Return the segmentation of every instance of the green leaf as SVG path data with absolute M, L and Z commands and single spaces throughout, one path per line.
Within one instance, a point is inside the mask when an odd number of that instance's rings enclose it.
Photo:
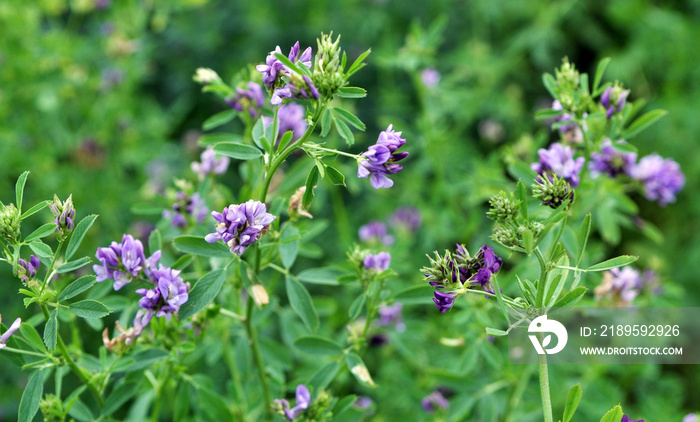
M 636 135 L 657 121 L 665 115 L 668 112 L 664 110 L 654 110 L 647 113 L 640 117 L 636 120 L 625 130 L 621 136 L 625 139 L 629 139 Z
M 635 146 L 626 142 L 613 142 L 611 145 L 614 150 L 621 153 L 633 153 L 637 154 L 638 150 Z
M 287 294 L 290 304 L 294 310 L 301 318 L 304 323 L 310 330 L 314 332 L 318 330 L 320 323 L 319 318 L 311 297 L 306 288 L 297 280 L 292 277 L 286 277 L 285 283 Z
M 523 180 L 518 180 L 516 191 L 516 200 L 520 201 L 520 215 L 526 220 L 528 219 L 527 196 L 527 192 L 525 186 L 522 181 Z
M 359 130 L 364 131 L 366 128 L 365 124 L 356 116 L 352 113 L 342 108 L 338 107 L 333 107 L 333 111 L 337 117 L 341 118 L 341 119 L 354 127 Z
M 89 422 L 97 420 L 93 414 L 91 409 L 80 400 L 77 400 L 74 404 L 70 409 L 68 413 L 71 417 L 76 419 L 79 422 Z
M 623 412 L 621 407 L 622 406 L 618 405 L 612 409 L 605 414 L 601 420 L 601 422 L 621 422 L 623 416 Z
M 523 242 L 523 246 L 527 254 L 529 255 L 532 253 L 534 245 L 534 236 L 533 232 L 529 229 L 526 229 L 521 232 Z
M 86 299 L 69 305 L 68 310 L 75 315 L 82 318 L 101 318 L 109 314 L 110 312 L 109 308 L 102 303 L 98 301 L 90 299 Z
M 220 154 L 240 160 L 249 160 L 258 158 L 262 156 L 262 152 L 258 149 L 252 146 L 231 142 L 227 142 L 225 143 L 219 143 L 214 146 L 214 151 Z
M 186 420 L 186 417 L 189 412 L 190 408 L 190 401 L 191 396 L 190 387 L 188 384 L 183 382 L 177 388 L 175 396 L 175 400 L 173 414 L 173 420 L 178 422 Z
M 298 274 L 298 279 L 309 284 L 332 285 L 339 285 L 338 278 L 342 275 L 342 271 L 334 267 L 322 267 L 318 268 L 314 268 L 305 270 Z
M 488 327 L 486 327 L 486 332 L 488 335 L 495 336 L 506 336 L 509 334 L 505 331 Z
M 565 114 L 566 112 L 565 110 L 543 109 L 538 111 L 537 111 L 535 115 L 535 118 L 539 120 L 552 118 Z
M 303 72 L 301 68 L 291 61 L 284 55 L 280 53 L 274 53 L 275 57 L 280 61 L 283 63 L 282 64 L 288 67 L 295 72 L 301 75 L 307 74 L 305 73 L 307 72 Z M 302 65 L 301 67 L 307 67 L 303 65 Z
M 218 269 L 207 274 L 198 280 L 192 289 L 189 293 L 187 302 L 181 306 L 177 316 L 180 321 L 185 320 L 206 307 L 218 294 L 225 281 L 225 273 L 222 269 Z
M 594 92 L 596 92 L 601 81 L 606 68 L 611 60 L 609 57 L 606 57 L 601 60 L 597 67 L 596 72 L 594 76 L 594 80 L 592 90 Z
M 330 384 L 337 374 L 340 368 L 340 364 L 336 361 L 333 361 L 328 364 L 324 366 L 313 376 L 309 382 L 310 386 L 313 386 L 315 391 L 318 391 L 325 388 Z
M 327 108 L 325 108 L 321 117 L 321 135 L 322 137 L 326 137 L 330 131 L 332 126 L 332 116 L 331 111 Z
M 542 78 L 543 84 L 553 99 L 554 98 L 558 98 L 556 87 L 556 81 L 554 77 L 550 74 L 549 73 L 545 73 Z
M 365 364 L 360 357 L 354 353 L 348 353 L 346 356 L 346 363 L 350 371 L 356 379 L 361 384 L 367 387 L 373 388 L 377 386 L 376 385 L 373 380 Z
M 637 256 L 623 255 L 602 262 L 594 265 L 586 269 L 586 271 L 602 271 L 627 265 L 637 260 L 638 258 Z
M 591 221 L 591 214 L 587 213 L 582 224 L 579 234 L 578 239 L 578 248 L 576 257 L 575 264 L 578 267 L 582 259 L 587 243 L 588 238 L 590 233 Z
M 340 354 L 342 351 L 342 347 L 338 344 L 326 338 L 317 336 L 306 336 L 298 338 L 294 341 L 294 345 L 303 353 L 311 355 L 327 355 Z
M 569 292 L 563 297 L 553 304 L 552 308 L 561 308 L 573 306 L 575 304 L 584 296 L 587 290 L 584 286 L 580 286 Z
M 131 355 L 133 362 L 128 366 L 120 368 L 120 372 L 131 372 L 139 370 L 146 368 L 150 366 L 154 363 L 167 357 L 169 353 L 161 349 L 154 348 L 139 352 Z
M 60 294 L 57 299 L 59 303 L 65 301 L 74 297 L 87 290 L 93 286 L 96 282 L 96 275 L 87 275 L 76 280 L 65 288 Z
M 371 53 L 371 49 L 368 49 L 357 58 L 353 63 L 345 74 L 345 77 L 348 78 L 365 66 L 366 64 L 364 61 L 369 54 Z
M 58 267 L 56 271 L 60 274 L 69 272 L 75 270 L 84 266 L 90 263 L 91 259 L 88 257 L 84 257 L 64 264 Z
M 49 246 L 44 243 L 40 240 L 36 240 L 28 244 L 30 248 L 39 258 L 53 258 L 53 252 Z
M 150 234 L 148 239 L 149 253 L 152 255 L 157 251 L 162 249 L 162 238 L 159 230 L 155 228 Z
M 313 190 L 317 183 L 319 171 L 317 166 L 313 166 L 307 176 L 305 184 L 306 188 L 302 200 L 302 204 L 303 208 L 308 208 L 313 200 L 314 196 Z
M 199 144 L 203 146 L 207 146 L 225 142 L 234 142 L 239 143 L 243 140 L 239 134 L 219 132 L 221 133 L 211 133 L 200 136 L 199 140 Z
M 225 258 L 233 256 L 229 249 L 221 242 L 209 243 L 202 237 L 188 235 L 184 235 L 173 238 L 173 246 L 181 252 L 208 257 L 220 257 Z
M 357 400 L 357 396 L 353 395 L 349 395 L 338 401 L 332 410 L 332 415 L 340 415 L 351 407 Z
M 28 217 L 40 211 L 44 208 L 48 206 L 48 201 L 42 201 L 29 209 L 25 212 L 21 214 L 20 220 L 23 220 Z
M 581 73 L 580 76 L 580 84 L 581 91 L 584 96 L 588 96 L 589 95 L 588 74 L 586 73 Z
M 56 348 L 57 338 L 58 323 L 57 318 L 57 309 L 54 309 L 51 313 L 49 318 L 45 326 L 43 340 L 48 350 L 53 350 Z
M 47 223 L 38 228 L 23 240 L 28 243 L 45 237 L 56 231 L 57 226 L 53 223 Z
M 102 412 L 103 416 L 109 415 L 120 409 L 122 405 L 135 395 L 138 390 L 135 385 L 128 383 L 123 383 L 112 390 L 111 394 L 106 398 Z
M 38 410 L 43 392 L 43 375 L 41 371 L 37 370 L 30 375 L 28 383 L 22 395 L 19 406 L 18 417 L 18 422 L 31 422 Z
M 172 269 L 179 270 L 183 270 L 187 268 L 191 265 L 195 258 L 195 256 L 190 254 L 186 254 L 178 258 L 171 266 Z
M 207 388 L 196 389 L 197 396 L 193 401 L 198 404 L 199 409 L 203 410 L 208 417 L 206 420 L 219 421 L 230 421 L 234 420 L 232 413 L 226 400 L 212 390 Z
M 343 87 L 338 90 L 338 95 L 343 98 L 363 98 L 367 96 L 367 92 L 365 89 L 358 87 Z
M 277 150 L 280 151 L 284 150 L 288 144 L 289 144 L 293 137 L 293 131 L 289 131 L 285 132 L 280 140 Z
M 291 224 L 287 224 L 284 229 L 280 240 L 280 244 L 278 248 L 283 266 L 286 268 L 291 268 L 297 257 L 299 250 L 299 245 L 300 233 L 298 228 Z
M 73 231 L 70 239 L 67 246 L 65 256 L 66 260 L 70 259 L 75 253 L 83 240 L 87 232 L 90 228 L 98 216 L 96 215 L 89 215 L 82 219 L 75 227 Z
M 236 114 L 236 110 L 227 110 L 218 113 L 212 116 L 205 120 L 203 124 L 203 130 L 208 131 L 225 124 L 229 122 L 235 118 Z
M 562 422 L 570 422 L 581 400 L 582 396 L 582 391 L 580 385 L 576 383 L 569 391 L 567 395 L 565 407 Z
M 24 189 L 28 175 L 29 175 L 29 171 L 24 171 L 19 177 L 16 183 L 15 189 L 16 193 L 16 205 L 17 209 L 21 212 L 23 197 Z
M 331 166 L 327 165 L 326 168 L 329 178 L 334 185 L 346 186 L 345 183 L 345 177 L 340 171 L 335 168 Z
M 354 144 L 355 140 L 353 133 L 344 121 L 340 119 L 334 119 L 338 132 L 345 141 L 348 146 L 352 146 Z
M 363 291 L 353 302 L 350 307 L 349 312 L 349 317 L 352 321 L 359 316 L 366 302 L 366 296 Z
M 37 331 L 32 325 L 27 322 L 23 322 L 20 326 L 20 332 L 29 345 L 38 351 L 45 352 L 46 350 L 45 346 L 41 337 Z

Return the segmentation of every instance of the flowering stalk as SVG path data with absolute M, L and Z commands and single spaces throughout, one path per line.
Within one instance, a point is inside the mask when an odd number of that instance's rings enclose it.
M 545 354 L 538 354 L 538 362 L 540 386 L 544 417 L 544 422 L 553 422 L 553 418 L 549 385 L 547 359 Z M 540 337 L 539 341 L 542 342 L 542 335 L 540 332 L 539 337 Z

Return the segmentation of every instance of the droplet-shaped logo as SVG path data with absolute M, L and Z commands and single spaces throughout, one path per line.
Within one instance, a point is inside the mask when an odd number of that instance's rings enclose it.
M 538 354 L 555 354 L 561 351 L 566 345 L 568 338 L 568 334 L 566 329 L 563 324 L 555 320 L 550 319 L 549 320 L 545 314 L 534 319 L 530 324 L 528 330 L 529 333 L 551 333 L 543 338 L 542 343 L 539 342 L 538 336 L 533 334 L 529 335 L 531 341 Z M 556 347 L 549 349 L 546 347 L 552 342 L 552 333 L 557 339 Z

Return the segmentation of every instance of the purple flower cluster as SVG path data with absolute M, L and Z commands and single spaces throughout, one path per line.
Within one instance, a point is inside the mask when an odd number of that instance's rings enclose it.
M 636 420 L 638 421 L 632 420 L 629 416 L 625 415 L 624 414 L 620 422 L 644 422 L 644 420 Z
M 390 221 L 393 226 L 402 228 L 411 232 L 416 231 L 422 224 L 422 217 L 420 212 L 418 209 L 410 207 L 401 207 L 394 212 L 390 218 Z
M 386 131 L 380 133 L 376 144 L 369 147 L 368 151 L 364 152 L 358 162 L 358 170 L 357 177 L 362 178 L 370 177 L 370 182 L 373 188 L 377 189 L 384 188 L 389 188 L 393 185 L 393 181 L 387 177 L 402 170 L 402 165 L 396 163 L 408 156 L 409 152 L 395 152 L 407 141 L 400 137 L 402 132 L 395 132 L 392 127 L 394 126 L 390 124 Z
M 607 174 L 611 177 L 615 177 L 622 174 L 629 175 L 634 167 L 637 157 L 635 153 L 623 153 L 618 151 L 613 148 L 611 140 L 608 138 L 602 142 L 600 152 L 595 152 L 591 154 L 591 160 L 589 163 L 589 168 L 593 177 L 595 177 L 603 173 Z M 626 141 L 618 141 L 623 143 Z
M 191 195 L 179 190 L 176 194 L 176 202 L 172 205 L 172 210 L 166 210 L 162 213 L 163 218 L 170 219 L 173 226 L 182 228 L 187 226 L 187 218 L 188 216 L 196 218 L 197 225 L 203 222 L 209 211 L 205 204 L 204 200 L 200 196 L 198 192 Z
M 231 96 L 226 98 L 225 101 L 229 106 L 238 111 L 241 112 L 245 109 L 247 109 L 251 117 L 255 118 L 259 115 L 263 105 L 264 97 L 262 87 L 258 84 L 252 81 L 248 83 L 248 89 L 244 89 L 240 87 L 236 87 L 236 93 Z
M 32 254 L 28 263 L 26 260 L 20 258 L 18 261 L 18 275 L 24 283 L 26 283 L 35 276 L 38 269 L 41 263 L 39 258 Z
M 192 162 L 191 165 L 192 170 L 197 174 L 200 180 L 203 180 L 205 176 L 211 173 L 216 174 L 221 174 L 225 173 L 231 160 L 227 157 L 223 157 L 217 158 L 212 146 L 208 146 L 205 151 L 202 152 L 201 157 L 201 162 Z
M 672 159 L 665 159 L 657 154 L 651 154 L 640 159 L 639 163 L 631 169 L 630 173 L 631 177 L 642 182 L 644 186 L 646 199 L 657 201 L 663 206 L 676 201 L 675 195 L 682 189 L 685 183 L 685 177 L 680 168 L 680 165 Z
M 430 394 L 422 399 L 421 405 L 426 412 L 432 413 L 437 410 L 449 408 L 449 403 L 443 394 L 438 388 Z
M 307 129 L 308 125 L 305 118 L 306 114 L 306 110 L 304 106 L 292 102 L 280 106 L 278 113 L 278 121 L 280 138 L 285 133 L 288 131 L 293 131 L 292 141 L 298 140 L 304 133 Z M 266 127 L 271 124 L 273 119 L 269 117 L 263 116 L 263 122 Z
M 114 279 L 114 289 L 118 290 L 138 276 L 143 270 L 148 278 L 159 260 L 161 255 L 160 251 L 156 251 L 147 259 L 145 258 L 143 245 L 141 241 L 128 234 L 123 234 L 122 243 L 112 242 L 110 246 L 98 248 L 96 256 L 100 264 L 92 266 L 97 278 L 97 282 L 101 282 L 108 279 Z
M 248 202 L 238 205 L 231 204 L 220 213 L 215 211 L 211 214 L 217 222 L 216 228 L 216 232 L 206 235 L 205 240 L 210 243 L 214 243 L 221 240 L 230 248 L 231 252 L 240 256 L 248 247 L 262 237 L 268 230 L 269 226 L 277 216 L 267 213 L 265 204 L 258 201 L 250 200 Z
M 289 402 L 285 399 L 275 399 L 275 404 L 279 412 L 285 416 L 288 421 L 292 421 L 301 415 L 302 412 L 308 408 L 311 402 L 311 395 L 307 387 L 302 384 L 298 384 L 296 391 L 296 405 L 291 408 Z
M 605 109 L 607 119 L 611 119 L 615 112 L 620 112 L 624 107 L 628 96 L 630 92 L 629 90 L 623 90 L 620 86 L 611 87 L 609 86 L 603 93 L 600 98 L 601 104 Z
M 580 181 L 579 176 L 585 162 L 585 158 L 581 157 L 574 159 L 574 153 L 571 147 L 562 145 L 561 143 L 554 143 L 547 149 L 538 149 L 539 161 L 531 164 L 531 169 L 542 175 L 548 172 L 552 172 L 563 178 L 574 188 L 578 187 Z
M 380 252 L 375 255 L 371 254 L 367 254 L 363 261 L 365 268 L 379 272 L 385 271 L 389 268 L 391 260 L 391 255 L 387 252 Z
M 55 194 L 54 201 L 47 203 L 55 218 L 54 222 L 57 227 L 56 231 L 64 234 L 70 231 L 74 228 L 75 211 L 72 200 L 72 195 L 70 195 L 63 203 Z
M 403 303 L 397 302 L 392 305 L 387 305 L 380 307 L 378 311 L 379 315 L 377 323 L 378 326 L 394 326 L 398 332 L 404 332 L 406 328 L 402 317 L 402 313 Z
M 274 53 L 282 53 L 278 45 L 274 51 L 270 52 L 266 59 L 266 64 L 256 66 L 257 71 L 263 74 L 263 82 L 266 86 L 268 90 L 274 89 L 271 100 L 272 105 L 277 105 L 281 104 L 284 98 L 319 99 L 319 92 L 308 76 L 298 74 L 278 60 Z M 299 42 L 296 42 L 290 51 L 288 58 L 293 64 L 305 66 L 307 69 L 311 69 L 311 65 L 312 49 L 309 47 L 301 53 Z
M 571 122 L 571 123 L 559 127 L 560 132 L 567 132 L 575 129 L 579 126 L 575 123 L 572 115 L 568 113 L 564 113 L 553 118 L 553 123 L 564 122 Z M 564 109 L 560 101 L 555 99 L 552 105 L 552 110 L 559 111 L 563 111 Z
M 682 422 L 698 422 L 699 418 L 698 417 L 695 413 L 690 413 L 684 417 Z
M 374 243 L 379 242 L 386 246 L 391 246 L 394 242 L 394 237 L 388 234 L 386 225 L 383 222 L 374 220 L 360 227 L 358 234 L 361 242 L 368 243 Z
M 638 270 L 631 267 L 625 267 L 623 268 L 615 268 L 605 273 L 601 284 L 595 288 L 595 293 L 597 298 L 608 297 L 616 304 L 622 306 L 627 306 L 640 294 L 643 289 L 650 288 L 652 292 L 656 294 L 660 291 L 657 274 L 650 270 L 646 270 L 642 273 Z
M 158 269 L 151 271 L 150 278 L 155 285 L 153 289 L 139 289 L 135 292 L 143 297 L 138 302 L 145 312 L 141 317 L 140 325 L 145 327 L 153 316 L 164 317 L 168 319 L 179 311 L 180 306 L 188 301 L 188 295 L 190 288 L 189 283 L 184 283 L 180 275 L 181 271 L 173 269 L 160 265 Z M 137 321 L 139 316 L 137 313 Z
M 21 318 L 17 318 L 13 323 L 7 330 L 6 332 L 1 335 L 0 336 L 0 350 L 6 347 L 6 344 L 9 339 L 19 328 L 21 324 Z M 0 316 L 0 324 L 2 320 Z

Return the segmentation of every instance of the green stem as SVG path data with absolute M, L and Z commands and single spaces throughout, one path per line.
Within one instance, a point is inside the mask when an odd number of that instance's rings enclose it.
M 59 351 L 63 356 L 68 366 L 77 377 L 86 385 L 93 395 L 100 408 L 104 405 L 104 401 L 98 389 L 91 381 L 88 374 L 85 373 L 84 370 L 77 365 L 71 356 L 61 337 L 60 333 L 57 333 L 57 347 Z M 41 305 L 42 312 L 46 320 L 49 321 L 50 315 L 46 305 Z
M 540 277 L 538 283 L 537 293 L 537 297 L 536 301 L 538 306 L 544 307 L 544 300 L 546 285 L 547 284 L 548 266 L 546 261 L 539 248 L 535 248 L 534 253 L 538 260 L 540 265 Z
M 486 296 L 490 296 L 495 295 L 492 293 L 480 290 L 467 289 L 463 290 L 468 293 L 471 293 L 478 294 Z M 521 304 L 517 303 L 513 300 L 505 296 L 502 296 L 503 301 L 508 304 L 515 307 L 521 308 L 523 307 Z
M 544 422 L 553 422 L 552 410 L 550 394 L 548 374 L 548 370 L 546 354 L 539 354 L 538 358 L 540 389 L 541 393 L 544 417 Z
M 47 270 L 46 275 L 41 288 L 40 293 L 40 297 L 43 292 L 49 281 L 52 276 L 53 268 L 58 258 L 59 254 L 65 240 L 60 240 L 51 262 Z
M 1 349 L 0 350 L 1 350 L 14 353 L 30 355 L 45 358 L 47 357 L 47 354 L 37 352 L 18 349 L 13 348 L 9 347 L 5 347 Z
M 310 148 L 335 154 L 346 156 L 351 158 L 358 159 L 360 158 L 360 155 L 358 155 L 336 150 L 318 146 L 319 145 L 313 145 L 309 144 L 311 145 L 306 145 L 305 148 Z
M 245 323 L 246 328 L 249 338 L 254 360 L 256 365 L 261 382 L 263 390 L 266 407 L 265 412 L 269 416 L 271 409 L 271 397 L 268 385 L 261 353 L 258 345 L 256 332 L 253 325 L 252 316 L 253 309 L 255 305 L 252 294 L 249 294 L 248 299 Z

